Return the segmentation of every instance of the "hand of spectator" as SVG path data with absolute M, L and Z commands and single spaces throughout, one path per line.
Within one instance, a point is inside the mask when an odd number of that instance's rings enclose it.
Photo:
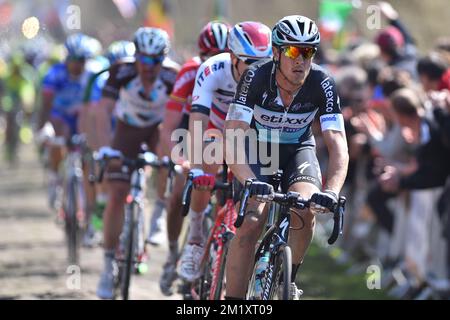
M 367 142 L 367 137 L 365 134 L 359 133 L 358 134 L 354 134 L 349 140 L 349 155 L 351 159 L 357 159 L 362 153 L 363 149 Z
M 433 107 L 437 107 L 441 108 L 450 112 L 450 91 L 448 90 L 442 90 L 440 91 L 431 91 L 428 95 L 430 99 L 433 106 Z
M 378 1 L 378 6 L 380 9 L 383 16 L 389 20 L 397 20 L 399 16 L 398 11 L 394 9 L 392 5 L 389 3 L 385 1 L 380 1 L 379 3 Z
M 363 121 L 362 120 L 360 115 L 359 115 L 351 118 L 350 121 L 351 125 L 355 128 L 355 130 L 361 133 L 367 134 L 369 133 L 368 124 Z
M 348 121 L 352 118 L 354 114 L 353 113 L 353 109 L 352 111 L 351 107 L 346 107 L 341 109 L 343 110 L 341 111 L 343 116 L 344 120 Z
M 377 157 L 374 159 L 373 166 L 373 172 L 376 176 L 380 176 L 384 171 L 385 167 L 389 165 L 387 159 L 386 159 L 383 157 Z
M 389 192 L 397 192 L 399 188 L 399 181 L 400 177 L 398 171 L 395 167 L 390 166 L 386 166 L 388 167 L 385 167 L 385 172 L 380 175 L 379 180 L 381 186 L 384 191 Z

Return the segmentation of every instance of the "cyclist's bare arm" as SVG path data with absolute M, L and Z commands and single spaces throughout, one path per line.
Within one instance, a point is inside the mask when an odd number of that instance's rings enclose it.
M 236 177 L 243 185 L 247 179 L 256 178 L 250 167 L 247 163 L 241 163 L 232 160 L 238 154 L 238 150 L 239 144 L 234 141 L 236 136 L 232 133 L 236 130 L 240 131 L 245 132 L 250 129 L 249 124 L 243 121 L 233 120 L 226 120 L 224 125 L 225 131 L 224 133 L 225 137 L 225 143 L 224 147 L 225 149 L 226 161 L 230 169 Z
M 202 169 L 203 159 L 203 155 L 204 143 L 198 143 L 199 141 L 203 141 L 203 135 L 207 127 L 209 119 L 209 115 L 203 113 L 197 112 L 191 112 L 189 119 L 190 146 L 189 149 L 189 160 L 191 164 L 191 168 Z
M 98 142 L 100 146 L 109 146 L 111 142 L 111 136 L 112 132 L 111 125 L 111 119 L 112 113 L 114 109 L 115 104 L 115 100 L 107 97 L 103 97 L 100 101 L 98 106 L 96 106 L 95 110 L 95 114 L 96 122 L 95 120 L 97 134 Z
M 160 148 L 161 154 L 158 156 L 171 156 L 172 149 L 176 145 L 177 141 L 172 141 L 171 136 L 173 131 L 177 129 L 183 117 L 183 113 L 181 112 L 169 109 L 166 109 L 164 119 L 160 128 Z
M 42 93 L 42 107 L 40 113 L 38 127 L 37 129 L 40 130 L 45 124 L 48 121 L 51 110 L 53 105 L 53 101 L 55 96 L 55 92 L 48 90 L 43 90 Z
M 344 183 L 347 172 L 349 159 L 347 143 L 345 133 L 345 131 L 326 130 L 322 132 L 323 138 L 328 150 L 329 156 L 327 174 L 326 184 L 324 189 L 333 191 L 338 195 Z

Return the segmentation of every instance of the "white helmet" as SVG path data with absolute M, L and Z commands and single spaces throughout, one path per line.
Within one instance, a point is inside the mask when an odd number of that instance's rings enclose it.
M 81 33 L 76 33 L 68 36 L 65 42 L 65 46 L 67 50 L 69 56 L 77 57 L 79 58 L 90 59 L 96 55 L 98 50 L 101 45 L 97 40 L 86 35 Z
M 230 31 L 228 38 L 228 47 L 239 59 L 244 60 L 250 59 L 250 60 L 267 58 L 272 56 L 272 49 L 271 32 L 270 28 L 259 22 L 247 21 L 236 24 Z
M 275 46 L 292 45 L 303 45 L 318 46 L 320 42 L 320 35 L 318 27 L 314 21 L 304 16 L 298 15 L 291 15 L 283 18 L 276 23 L 272 31 L 272 41 Z
M 135 32 L 134 39 L 135 46 L 138 53 L 142 53 L 150 55 L 157 55 L 168 54 L 170 47 L 170 41 L 167 32 L 163 30 L 158 28 L 146 27 L 141 27 Z

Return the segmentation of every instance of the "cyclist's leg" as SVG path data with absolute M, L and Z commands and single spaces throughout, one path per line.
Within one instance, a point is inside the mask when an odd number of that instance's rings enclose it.
M 65 147 L 61 145 L 51 144 L 47 146 L 49 154 L 48 173 L 47 171 L 48 180 L 49 204 L 51 208 L 56 208 L 56 202 L 58 198 L 59 190 L 62 190 L 62 178 L 59 173 L 60 165 L 65 156 Z M 55 132 L 55 137 L 62 137 L 66 140 L 70 137 L 72 132 L 71 128 L 70 121 L 66 120 L 63 116 L 57 113 L 53 112 L 52 113 L 49 120 L 53 127 Z
M 189 281 L 193 281 L 197 278 L 200 265 L 200 261 L 204 251 L 203 248 L 205 240 L 205 230 L 203 230 L 203 217 L 211 196 L 211 191 L 197 190 L 193 187 L 191 195 L 191 204 L 188 215 L 189 223 L 189 231 L 187 237 L 187 242 L 183 250 L 183 253 L 180 259 L 180 276 Z M 211 165 L 203 165 L 203 171 L 207 174 L 215 174 L 220 166 L 219 164 L 213 164 Z
M 164 169 L 160 169 L 156 171 L 157 179 L 155 179 L 156 199 L 150 218 L 150 225 L 147 240 L 150 243 L 154 245 L 160 245 L 166 241 L 166 235 L 165 231 L 166 219 L 165 214 L 166 204 L 165 193 L 167 182 L 168 170 Z M 151 152 L 158 154 L 159 131 L 158 124 L 148 128 L 146 141 Z
M 203 216 L 204 212 L 208 205 L 211 197 L 211 191 L 198 190 L 193 188 L 191 195 L 191 203 L 189 213 L 190 225 L 188 237 L 188 243 L 193 244 L 202 244 L 204 240 L 203 223 Z M 208 174 L 215 175 L 220 167 L 220 164 L 203 164 L 203 173 Z
M 50 122 L 54 129 L 56 137 L 64 137 L 66 140 L 70 138 L 72 132 L 70 120 L 53 111 L 50 117 Z M 64 157 L 64 148 L 60 146 L 54 145 L 50 145 L 50 161 L 49 165 L 51 170 L 55 172 L 57 171 L 60 164 Z
M 83 162 L 83 184 L 86 200 L 86 213 L 87 229 L 83 239 L 83 245 L 90 247 L 95 244 L 95 235 L 94 228 L 92 224 L 92 214 L 95 208 L 96 200 L 95 185 L 89 182 L 89 173 L 92 172 L 91 168 L 89 167 L 90 163 L 84 157 Z M 80 110 L 78 117 L 77 125 L 76 129 L 78 134 L 84 134 L 87 140 L 88 147 L 92 150 L 96 150 L 93 146 L 92 135 L 90 134 L 92 130 L 92 124 L 88 123 L 89 119 L 88 117 L 91 106 L 90 103 L 85 103 Z
M 98 150 L 101 146 L 98 137 L 96 127 L 96 114 L 99 107 L 99 103 L 90 103 L 89 105 L 87 114 L 85 119 L 86 127 L 86 133 L 87 141 L 88 145 L 91 150 Z M 94 214 L 98 216 L 102 215 L 107 201 L 107 192 L 106 185 L 107 183 L 105 179 L 99 184 L 97 183 L 95 184 L 93 194 L 95 195 L 94 208 Z M 113 131 L 115 127 L 112 125 Z
M 97 291 L 97 295 L 101 298 L 113 298 L 113 270 L 114 254 L 119 242 L 119 238 L 123 227 L 124 219 L 124 208 L 125 200 L 130 188 L 130 172 L 122 172 L 122 167 L 120 161 L 112 161 L 107 169 L 105 176 L 107 180 L 108 200 L 103 216 L 104 222 L 104 267 Z M 141 142 L 147 141 L 146 128 L 137 128 L 129 126 L 124 123 L 119 121 L 115 131 L 111 147 L 122 152 L 123 155 L 128 158 L 135 158 L 139 151 Z
M 169 244 L 173 243 L 173 244 L 177 243 L 181 230 L 183 222 L 183 217 L 181 214 L 182 206 L 181 202 L 182 198 L 182 193 L 186 179 L 184 175 L 177 175 L 174 180 L 172 192 L 169 201 L 168 213 L 167 222 L 167 227 Z
M 226 262 L 226 277 L 227 281 L 226 288 L 226 298 L 232 297 L 244 299 L 248 283 L 251 275 L 254 258 L 255 247 L 264 227 L 267 217 L 268 205 L 250 199 L 248 203 L 245 219 L 240 228 L 236 229 L 236 233 L 230 244 Z
M 169 244 L 169 249 L 178 250 L 178 238 L 181 231 L 184 218 L 181 214 L 182 206 L 182 194 L 184 187 L 188 170 L 186 166 L 184 169 L 184 175 L 176 175 L 173 182 L 172 191 L 168 200 L 167 221 L 167 228 Z M 189 117 L 186 115 L 184 115 L 179 125 L 178 129 L 184 129 L 186 133 L 188 128 L 189 122 Z M 178 144 L 184 144 L 184 150 L 188 149 L 187 148 L 187 136 L 182 137 L 178 140 Z M 187 153 L 181 156 L 185 159 L 187 159 Z M 176 253 L 177 257 L 178 255 L 177 251 Z M 172 253 L 175 255 L 175 252 Z
M 301 197 L 308 199 L 315 193 L 321 191 L 321 176 L 319 164 L 313 147 L 304 147 L 296 150 L 294 155 L 289 158 L 293 159 L 286 165 L 284 172 L 284 178 L 282 182 L 282 187 L 283 191 L 289 190 L 300 193 Z M 301 218 L 295 214 L 291 215 L 291 229 L 289 235 L 289 244 L 292 249 L 292 261 L 293 265 L 292 272 L 292 282 L 294 282 L 296 273 L 299 266 L 303 261 L 304 257 L 313 237 L 315 224 L 315 218 L 309 209 L 300 211 Z

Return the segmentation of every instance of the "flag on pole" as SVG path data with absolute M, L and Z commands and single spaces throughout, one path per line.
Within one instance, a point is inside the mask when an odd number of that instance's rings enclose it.
M 138 1 L 134 0 L 113 0 L 113 2 L 116 6 L 123 18 L 129 19 L 130 18 L 134 17 L 137 11 L 138 3 L 139 5 Z
M 353 7 L 352 3 L 348 1 L 336 0 L 322 0 L 320 4 L 319 11 L 319 26 L 321 34 L 322 39 L 332 41 L 335 47 L 340 48 L 342 44 L 346 37 L 344 31 L 344 27 L 348 17 L 352 11 Z
M 147 14 L 144 25 L 147 26 L 160 28 L 164 30 L 169 34 L 170 38 L 173 38 L 174 32 L 173 22 L 170 16 L 170 9 L 166 0 L 150 0 L 148 4 L 147 10 Z

